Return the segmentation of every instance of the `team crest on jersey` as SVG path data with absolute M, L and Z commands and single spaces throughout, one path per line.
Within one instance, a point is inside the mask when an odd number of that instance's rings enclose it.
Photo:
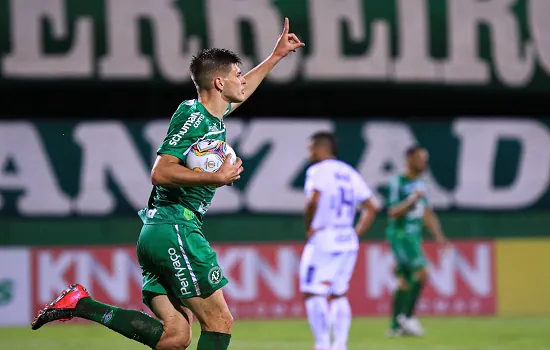
M 219 266 L 215 266 L 211 268 L 208 274 L 208 277 L 210 284 L 215 285 L 219 284 L 222 281 L 223 277 L 223 272 Z
M 215 125 L 211 125 L 209 128 L 210 133 L 211 132 L 215 132 L 219 131 L 219 130 L 218 126 L 214 124 Z

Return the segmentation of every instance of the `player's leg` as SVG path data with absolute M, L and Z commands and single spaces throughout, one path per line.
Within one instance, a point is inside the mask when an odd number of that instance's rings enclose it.
M 122 309 L 114 306 L 102 303 L 91 298 L 82 285 L 75 284 L 71 286 L 61 294 L 58 298 L 41 310 L 32 323 L 32 329 L 35 330 L 52 321 L 66 321 L 76 317 L 82 318 L 99 323 L 120 334 L 144 344 L 154 349 L 165 349 L 156 347 L 163 334 L 163 324 L 159 321 L 139 311 Z
M 221 289 L 228 283 L 218 263 L 216 254 L 212 249 L 202 234 L 198 225 L 193 220 L 185 224 L 175 226 L 175 236 L 179 245 L 178 251 L 170 260 L 180 260 L 183 270 L 169 273 L 167 278 L 174 277 L 173 283 L 178 284 L 175 293 L 179 293 L 178 297 L 197 317 L 201 326 L 201 332 L 197 347 L 198 350 L 220 350 L 227 349 L 229 345 L 234 321 Z
M 192 336 L 192 325 L 193 315 L 189 309 L 183 306 L 180 300 L 171 296 L 158 294 L 152 297 L 150 301 L 150 307 L 157 317 L 162 320 L 163 326 L 163 332 L 155 349 L 179 350 L 183 350 L 190 346 Z
M 340 262 L 339 261 L 340 268 L 336 274 L 334 281 L 331 287 L 331 294 L 329 298 L 329 316 L 333 337 L 332 350 L 347 350 L 348 337 L 352 319 L 352 310 L 347 295 L 349 288 L 349 283 L 353 274 L 357 257 L 357 251 L 349 251 L 344 253 Z
M 91 298 L 83 286 L 77 284 L 71 286 L 66 290 L 53 302 L 40 311 L 32 324 L 32 329 L 37 329 L 47 323 L 57 320 L 68 320 L 74 317 L 79 317 L 99 323 L 129 338 L 133 339 L 151 347 L 155 349 L 163 333 L 163 323 L 139 311 L 122 309 L 111 305 L 105 304 Z M 144 225 L 140 234 L 137 251 L 138 259 L 143 271 L 144 293 L 167 294 L 164 288 L 159 281 L 160 276 L 154 272 L 157 268 L 154 262 L 158 260 L 154 255 L 159 250 L 157 245 L 163 245 L 162 250 L 171 243 L 163 240 L 167 231 L 170 232 L 170 225 Z M 150 301 L 143 299 L 151 307 Z
M 201 333 L 196 350 L 218 350 L 227 349 L 229 345 L 234 321 L 224 297 L 222 290 L 218 289 L 208 296 L 194 297 L 182 300 L 190 310 L 194 313 L 201 325 Z
M 407 264 L 408 260 L 406 251 L 402 239 L 393 239 L 389 241 L 393 254 L 394 254 L 395 264 L 394 272 L 397 280 L 397 285 L 392 297 L 392 312 L 391 316 L 389 336 L 397 336 L 401 335 L 406 303 L 409 297 L 409 286 L 407 277 L 408 273 Z
M 420 336 L 424 334 L 424 331 L 418 320 L 414 315 L 416 307 L 422 291 L 428 279 L 427 266 L 427 262 L 420 242 L 411 242 L 410 245 L 411 270 L 412 272 L 409 281 L 410 288 L 409 297 L 405 306 L 405 316 L 407 319 L 407 327 L 411 332 L 414 335 Z
M 304 298 L 308 321 L 315 340 L 314 350 L 325 350 L 330 348 L 330 331 L 329 308 L 328 297 L 331 281 L 325 276 L 327 264 L 330 265 L 330 260 L 325 253 L 319 251 L 312 245 L 306 245 L 302 254 L 299 271 L 300 290 Z

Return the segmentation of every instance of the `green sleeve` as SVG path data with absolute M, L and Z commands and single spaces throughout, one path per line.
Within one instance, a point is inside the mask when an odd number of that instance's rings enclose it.
M 198 131 L 196 124 L 198 120 L 195 113 L 189 113 L 188 109 L 184 108 L 179 108 L 173 116 L 170 122 L 168 131 L 162 143 L 158 149 L 156 154 L 166 154 L 174 156 L 180 159 L 181 161 L 185 161 L 187 151 L 199 137 L 197 133 Z
M 400 184 L 400 180 L 398 176 L 394 176 L 391 180 L 389 184 L 388 197 L 388 201 L 387 199 L 388 206 L 392 206 L 398 204 L 400 201 L 399 190 Z

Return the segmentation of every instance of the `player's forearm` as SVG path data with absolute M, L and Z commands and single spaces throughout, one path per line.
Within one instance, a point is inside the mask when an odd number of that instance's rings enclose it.
M 270 56 L 243 76 L 246 80 L 245 90 L 245 99 L 247 99 L 258 87 L 268 74 L 282 58 L 270 54 Z
M 312 221 L 317 209 L 317 203 L 315 202 L 311 201 L 306 204 L 305 213 L 305 228 L 307 232 L 310 229 Z
M 377 214 L 375 210 L 369 210 L 363 209 L 361 212 L 359 219 L 355 227 L 355 231 L 356 231 L 358 236 L 360 236 L 364 235 L 366 231 L 370 228 L 375 219 Z
M 220 176 L 216 173 L 196 172 L 178 164 L 172 163 L 174 164 L 167 165 L 161 168 L 154 168 L 152 174 L 152 183 L 156 186 L 201 186 L 216 186 L 221 184 Z
M 389 216 L 395 218 L 399 218 L 407 214 L 408 211 L 410 211 L 414 204 L 416 200 L 412 197 L 408 197 L 400 203 L 389 208 L 388 213 Z
M 435 214 L 436 213 L 428 212 L 426 215 L 425 220 L 425 224 L 428 230 L 432 236 L 433 236 L 436 241 L 441 241 L 445 239 L 442 231 L 440 222 L 438 218 Z

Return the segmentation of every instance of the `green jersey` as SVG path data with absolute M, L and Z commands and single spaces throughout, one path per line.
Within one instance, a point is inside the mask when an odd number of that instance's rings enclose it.
M 422 240 L 423 225 L 424 225 L 423 219 L 425 211 L 429 204 L 425 196 L 415 202 L 407 214 L 397 219 L 392 218 L 388 218 L 388 224 L 386 233 L 387 239 L 412 238 Z M 388 198 L 388 206 L 396 205 L 405 199 L 415 191 L 420 189 L 425 191 L 426 187 L 425 183 L 419 179 L 412 180 L 404 175 L 399 175 L 392 178 L 389 185 Z
M 198 100 L 187 100 L 180 104 L 170 121 L 168 131 L 164 140 L 158 149 L 157 154 L 166 154 L 174 156 L 180 159 L 180 164 L 184 164 L 188 153 L 193 145 L 202 140 L 212 139 L 225 141 L 226 129 L 223 121 L 210 114 Z M 192 186 L 176 187 L 154 186 L 151 193 L 147 207 L 138 213 L 144 222 L 148 224 L 161 223 L 173 223 L 188 220 L 195 216 L 201 220 L 208 209 L 215 192 L 215 188 L 204 186 Z M 230 112 L 230 105 L 224 116 Z

